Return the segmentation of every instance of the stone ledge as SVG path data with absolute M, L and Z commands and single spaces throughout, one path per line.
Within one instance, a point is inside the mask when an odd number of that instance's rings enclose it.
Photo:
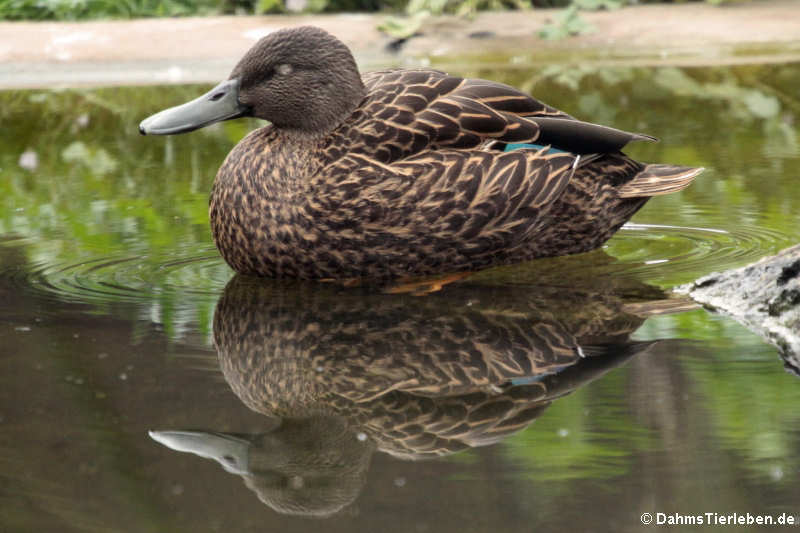
M 776 255 L 764 258 L 748 266 L 702 277 L 691 284 L 679 287 L 675 292 L 684 293 L 710 310 L 720 312 L 730 316 L 760 335 L 777 347 L 786 364 L 787 369 L 800 376 L 800 243 L 782 251 Z

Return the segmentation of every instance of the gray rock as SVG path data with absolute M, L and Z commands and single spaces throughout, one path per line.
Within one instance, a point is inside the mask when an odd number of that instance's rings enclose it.
M 713 274 L 703 277 L 690 284 L 678 287 L 675 291 L 686 294 L 708 309 L 729 315 L 764 338 L 777 347 L 788 369 L 800 377 L 800 244 L 784 250 L 774 256 L 764 258 L 755 263 L 741 268 Z

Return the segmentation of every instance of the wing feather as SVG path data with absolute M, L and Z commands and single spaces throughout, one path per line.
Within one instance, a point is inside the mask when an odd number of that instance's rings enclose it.
M 555 146 L 563 150 L 584 154 L 616 151 L 632 140 L 643 140 L 649 137 L 582 122 L 507 85 L 480 79 L 466 79 L 428 70 L 388 70 L 364 74 L 363 79 L 369 95 L 340 134 L 349 141 L 348 150 L 360 152 L 384 163 L 390 163 L 424 152 L 451 148 L 466 149 L 478 148 L 490 141 L 509 143 L 535 143 Z
M 521 150 L 505 153 L 485 151 L 441 149 L 427 151 L 389 164 L 362 154 L 349 154 L 334 165 L 343 165 L 354 187 L 340 181 L 332 184 L 323 179 L 313 185 L 315 192 L 309 200 L 314 211 L 323 210 L 333 214 L 320 222 L 344 223 L 384 260 L 402 260 L 411 256 L 418 258 L 438 256 L 443 250 L 472 264 L 499 252 L 508 253 L 529 240 L 530 234 L 548 223 L 548 210 L 566 187 L 572 175 L 575 156 L 566 153 L 546 154 L 544 150 Z

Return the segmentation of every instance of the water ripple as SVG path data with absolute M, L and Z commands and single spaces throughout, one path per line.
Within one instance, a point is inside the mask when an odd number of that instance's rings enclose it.
M 99 257 L 72 264 L 34 264 L 27 272 L 18 274 L 17 283 L 30 285 L 35 292 L 64 300 L 92 303 L 117 301 L 122 302 L 145 302 L 171 295 L 206 296 L 219 294 L 231 274 L 213 248 L 176 259 L 169 259 L 150 256 L 134 255 L 118 257 Z
M 744 227 L 729 229 L 629 223 L 625 225 L 611 243 L 608 251 L 627 265 L 626 271 L 650 279 L 659 279 L 665 276 L 682 278 L 687 281 L 712 272 L 737 267 L 757 260 L 776 251 L 791 240 L 781 232 L 761 227 Z
M 167 298 L 190 305 L 194 301 L 212 299 L 221 292 L 232 273 L 211 245 L 200 249 L 173 250 L 167 255 L 127 255 L 98 257 L 68 264 L 41 262 L 23 270 L 0 273 L 1 277 L 18 286 L 24 286 L 46 298 L 85 303 L 114 302 L 146 303 Z M 633 275 L 641 281 L 669 285 L 684 283 L 711 272 L 741 266 L 778 250 L 791 239 L 777 231 L 756 227 L 744 227 L 732 229 L 628 223 L 609 243 L 605 250 L 614 259 L 594 275 L 623 276 Z M 559 269 L 565 268 L 579 276 L 587 268 L 596 268 L 589 259 L 580 255 L 567 259 L 567 264 L 559 264 Z M 517 267 L 505 267 L 513 272 Z M 515 281 L 525 283 L 523 277 Z M 522 264 L 518 271 L 527 268 Z

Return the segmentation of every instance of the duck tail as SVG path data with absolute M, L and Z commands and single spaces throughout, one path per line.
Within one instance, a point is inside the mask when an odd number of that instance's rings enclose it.
M 619 197 L 624 198 L 648 197 L 676 192 L 685 188 L 703 171 L 704 167 L 689 167 L 661 164 L 649 164 L 630 181 L 626 183 L 618 189 Z

